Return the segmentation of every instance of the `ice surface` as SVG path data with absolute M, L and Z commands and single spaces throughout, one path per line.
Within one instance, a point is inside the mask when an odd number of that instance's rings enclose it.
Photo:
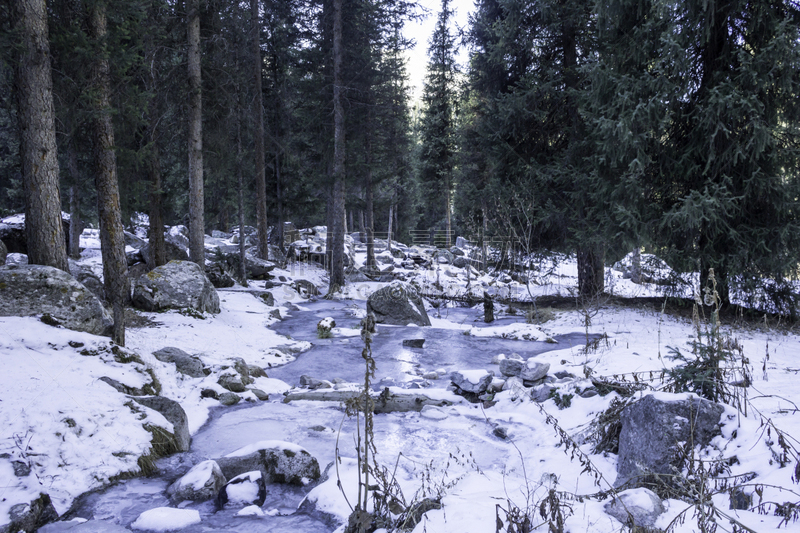
M 198 511 L 189 509 L 178 509 L 166 507 L 159 507 L 144 512 L 130 525 L 134 529 L 156 531 L 168 531 L 181 529 L 201 523 L 201 519 Z

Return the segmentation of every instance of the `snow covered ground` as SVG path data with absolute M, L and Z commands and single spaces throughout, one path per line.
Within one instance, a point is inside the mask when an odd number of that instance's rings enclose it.
M 216 379 L 236 356 L 267 370 L 292 363 L 310 347 L 310 342 L 287 338 L 273 331 L 278 320 L 268 313 L 277 308 L 282 316 L 317 307 L 290 287 L 291 280 L 306 279 L 325 289 L 325 273 L 313 264 L 291 264 L 272 273 L 287 282 L 271 290 L 276 302 L 272 308 L 238 286 L 220 291 L 221 313 L 201 319 L 176 312 L 139 313 L 151 325 L 127 329 L 127 346 L 142 362 L 124 362 L 112 352 L 108 339 L 45 325 L 35 318 L 0 318 L 0 358 L 6 365 L 0 376 L 0 492 L 0 527 L 7 522 L 10 508 L 48 492 L 59 514 L 66 512 L 81 493 L 104 486 L 122 474 L 138 471 L 137 458 L 148 451 L 151 437 L 143 423 L 171 427 L 159 413 L 143 407 L 131 410 L 127 398 L 98 378 L 106 376 L 137 388 L 157 377 L 162 394 L 182 404 L 198 448 L 206 452 L 217 446 L 218 457 L 237 448 L 232 441 L 285 440 L 308 449 L 324 467 L 334 458 L 337 439 L 347 440 L 338 474 L 352 504 L 357 475 L 350 437 L 355 422 L 349 420 L 338 435 L 342 412 L 325 402 L 280 403 L 280 394 L 297 384 L 259 377 L 253 386 L 273 395 L 266 403 L 245 392 L 249 405 L 219 416 L 219 402 L 199 396 L 202 388 L 223 392 Z M 397 480 L 408 500 L 415 494 L 441 496 L 442 508 L 428 511 L 414 532 L 495 532 L 497 515 L 515 507 L 529 513 L 536 527 L 542 522 L 538 507 L 552 488 L 561 491 L 564 531 L 605 533 L 625 530 L 621 523 L 604 512 L 605 501 L 579 497 L 609 489 L 616 476 L 616 455 L 592 453 L 592 444 L 585 440 L 593 420 L 611 404 L 617 393 L 583 398 L 579 394 L 592 383 L 586 376 L 631 382 L 646 381 L 656 390 L 662 387 L 661 373 L 675 364 L 667 356 L 674 347 L 688 353 L 697 328 L 691 321 L 637 303 L 625 307 L 602 299 L 586 310 L 547 309 L 549 321 L 528 325 L 524 313 L 497 305 L 498 326 L 481 324 L 482 306 L 466 311 L 472 319 L 427 304 L 434 328 L 456 330 L 472 337 L 518 339 L 522 352 L 526 343 L 587 331 L 596 341 L 589 350 L 583 342 L 538 354 L 535 361 L 550 364 L 549 375 L 564 372 L 576 377 L 556 381 L 559 397 L 571 399 L 559 408 L 553 399 L 537 404 L 521 386 L 495 394 L 491 408 L 464 403 L 416 412 L 375 415 L 377 460 L 391 471 L 397 462 Z M 730 460 L 730 474 L 751 477 L 744 491 L 757 494 L 754 502 L 800 502 L 799 472 L 795 472 L 800 429 L 796 383 L 800 367 L 800 339 L 792 328 L 743 322 L 737 326 L 723 325 L 724 333 L 737 341 L 753 370 L 747 413 L 727 409 L 721 435 L 715 439 L 706 456 Z M 502 274 L 479 274 L 447 264 L 428 269 L 408 269 L 397 259 L 392 266 L 425 292 L 437 284 L 454 294 L 490 292 L 508 298 L 573 294 L 578 272 L 572 258 L 563 258 L 530 286 Z M 204 531 L 207 509 L 155 506 L 133 520 L 115 516 L 97 516 L 131 529 Z M 773 505 L 764 513 L 729 509 L 729 495 L 722 493 L 712 497 L 718 508 L 755 532 L 791 531 L 798 523 L 783 524 Z M 172 345 L 199 357 L 212 373 L 204 378 L 190 378 L 176 372 L 173 364 L 158 361 L 151 352 Z M 310 491 L 318 509 L 345 520 L 351 511 L 333 476 Z M 230 530 L 264 531 L 282 510 L 267 504 L 261 509 L 242 508 Z M 607 268 L 608 289 L 615 295 L 629 297 L 664 296 L 661 285 L 636 284 Z M 338 298 L 355 318 L 362 316 L 367 296 L 383 284 L 376 282 L 350 283 Z M 670 499 L 655 526 L 665 530 L 690 504 Z M 82 240 L 84 263 L 101 271 L 96 239 L 89 233 Z M 700 531 L 692 508 L 671 529 L 682 533 Z M 332 343 L 359 343 L 352 328 L 334 328 Z M 501 350 L 488 350 L 482 368 L 498 370 L 492 363 Z M 366 255 L 354 247 L 355 264 L 363 264 Z M 734 531 L 730 523 L 720 518 L 720 531 Z M 436 394 L 458 398 L 440 389 Z M 509 438 L 498 437 L 498 426 Z

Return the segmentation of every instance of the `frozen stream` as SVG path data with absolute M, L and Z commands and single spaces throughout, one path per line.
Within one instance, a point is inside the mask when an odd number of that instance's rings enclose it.
M 262 440 L 283 440 L 301 445 L 317 458 L 322 470 L 333 461 L 338 435 L 341 456 L 354 457 L 355 420 L 343 418 L 343 411 L 337 403 L 295 402 L 286 405 L 275 397 L 269 401 L 215 410 L 209 421 L 194 435 L 191 452 L 161 460 L 162 475 L 152 478 L 138 478 L 121 482 L 105 490 L 81 497 L 69 517 L 107 519 L 127 528 L 144 510 L 171 505 L 165 494 L 166 486 L 203 458 L 217 458 L 248 444 Z M 490 361 L 495 354 L 516 352 L 527 358 L 546 351 L 582 344 L 585 340 L 581 333 L 557 337 L 558 344 L 466 336 L 458 329 L 379 326 L 373 347 L 378 385 L 443 388 L 449 384 L 449 379 L 427 381 L 419 376 L 428 370 L 497 369 Z M 415 412 L 375 415 L 375 434 L 382 463 L 393 465 L 401 452 L 407 459 L 400 463 L 408 477 L 413 477 L 420 464 L 441 459 L 444 464 L 451 453 L 469 450 L 480 468 L 502 472 L 517 453 L 509 443 L 493 436 L 491 424 L 478 406 L 450 410 L 445 420 L 431 420 Z M 363 380 L 362 344 L 356 330 L 360 319 L 354 314 L 354 302 L 331 302 L 322 300 L 306 304 L 273 327 L 277 332 L 312 342 L 314 347 L 286 366 L 267 370 L 269 376 L 297 386 L 301 375 L 331 380 L 337 377 L 352 383 Z M 203 524 L 192 526 L 191 531 L 220 531 L 302 533 L 333 531 L 334 526 L 294 510 L 309 489 L 270 484 L 263 509 L 268 516 L 237 516 L 238 508 L 216 511 L 213 502 L 191 503 L 187 507 L 200 511 Z M 502 421 L 512 436 L 537 442 L 537 430 L 508 418 Z M 452 322 L 481 327 L 483 323 L 475 322 L 477 311 L 469 309 L 449 309 L 447 319 Z M 342 332 L 330 339 L 316 339 L 317 321 L 332 316 Z M 404 348 L 402 340 L 425 338 L 424 349 Z M 551 446 L 541 450 L 543 454 L 556 453 Z

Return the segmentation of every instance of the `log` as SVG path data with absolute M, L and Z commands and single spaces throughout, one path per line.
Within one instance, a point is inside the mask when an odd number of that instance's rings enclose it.
M 380 393 L 371 392 L 374 403 L 374 413 L 421 411 L 424 406 L 429 405 L 437 407 L 444 407 L 460 403 L 459 399 L 454 401 L 443 399 L 433 399 L 423 394 L 414 392 L 404 393 L 393 392 L 386 388 Z M 305 390 L 286 393 L 283 402 L 287 403 L 298 400 L 345 402 L 353 399 L 362 397 L 362 392 L 357 390 L 341 390 L 324 389 L 320 390 Z M 360 409 L 364 408 L 359 405 Z

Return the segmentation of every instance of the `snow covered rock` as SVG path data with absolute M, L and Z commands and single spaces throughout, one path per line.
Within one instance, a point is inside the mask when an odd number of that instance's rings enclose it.
M 0 267 L 0 316 L 19 316 L 48 315 L 52 322 L 70 329 L 100 335 L 110 335 L 113 323 L 109 314 L 95 295 L 68 273 L 52 267 L 37 265 Z
M 191 377 L 200 378 L 205 377 L 204 366 L 199 358 L 191 355 L 180 349 L 175 347 L 166 347 L 153 352 L 153 356 L 160 361 L 168 363 L 174 363 L 178 372 Z
M 190 261 L 172 261 L 164 265 L 156 268 L 144 276 L 135 280 L 132 299 L 134 307 L 148 311 L 157 311 L 169 308 L 192 308 L 201 312 L 220 313 L 220 303 L 218 294 L 201 267 Z
M 431 324 L 421 298 L 413 287 L 405 283 L 396 281 L 372 293 L 367 300 L 367 313 L 375 313 L 376 322 L 381 324 L 404 325 L 411 323 L 421 326 L 430 326 Z
M 451 376 L 451 381 L 460 391 L 475 394 L 481 394 L 487 391 L 494 377 L 492 373 L 484 370 L 464 370 L 454 372 Z
M 501 359 L 499 363 L 500 367 L 500 371 L 502 375 L 509 377 L 519 376 L 525 366 L 525 362 L 521 360 L 504 358 L 506 359 Z
M 550 363 L 539 363 L 531 359 L 529 359 L 525 364 L 518 376 L 526 382 L 535 382 L 545 377 L 550 368 Z
M 245 384 L 240 373 L 233 369 L 230 368 L 223 371 L 218 378 L 218 384 L 222 387 L 229 391 L 237 393 L 246 392 Z
M 241 397 L 236 394 L 232 392 L 226 392 L 218 395 L 218 399 L 222 405 L 229 406 L 236 405 L 241 401 Z
M 218 493 L 216 502 L 219 509 L 223 508 L 226 504 L 251 505 L 256 505 L 260 507 L 264 502 L 266 498 L 266 489 L 261 470 L 255 470 L 238 475 L 225 484 Z
M 20 213 L 0 219 L 0 241 L 4 242 L 7 249 L 8 253 L 13 253 L 28 254 L 27 243 L 27 235 L 25 225 L 25 213 Z M 64 235 L 66 248 L 68 249 L 70 232 L 69 233 L 70 219 L 67 213 L 61 212 L 62 227 Z
M 300 446 L 291 443 L 280 441 L 260 441 L 237 450 L 216 460 L 222 471 L 229 479 L 246 472 L 260 470 L 270 482 L 304 485 L 320 478 L 320 471 L 318 461 L 310 453 Z
M 41 526 L 58 518 L 58 514 L 55 509 L 49 496 L 45 493 L 40 493 L 38 498 L 34 499 L 29 503 L 22 503 L 11 506 L 9 513 L 10 524 L 0 527 L 0 531 L 7 532 L 12 532 L 21 531 L 30 532 L 37 531 Z
M 171 399 L 159 396 L 134 396 L 130 398 L 144 406 L 154 410 L 162 414 L 173 427 L 173 433 L 177 450 L 181 452 L 189 451 L 191 440 L 188 424 L 188 419 L 186 413 L 179 403 Z
M 137 530 L 160 531 L 169 531 L 187 528 L 187 527 L 201 523 L 199 511 L 191 509 L 179 509 L 164 507 L 159 507 L 141 513 L 137 519 L 131 524 L 131 528 Z
M 332 329 L 336 326 L 334 319 L 330 317 L 326 317 L 319 321 L 317 325 L 317 334 L 319 338 L 327 338 L 331 337 L 332 333 Z
M 615 498 L 604 507 L 607 514 L 611 515 L 623 524 L 627 524 L 629 520 L 629 514 L 633 521 L 632 525 L 644 528 L 648 528 L 653 526 L 658 516 L 665 512 L 665 508 L 659 497 L 647 488 L 636 488 L 627 490 L 619 493 L 617 498 Z
M 209 500 L 216 497 L 225 485 L 226 480 L 222 472 L 216 462 L 212 460 L 206 460 L 196 465 L 191 469 L 182 477 L 176 481 L 166 490 L 173 502 L 179 503 L 184 500 L 201 501 Z
M 320 294 L 319 290 L 314 283 L 304 279 L 299 279 L 294 281 L 292 285 L 295 290 L 301 295 L 305 297 L 316 296 Z
M 656 393 L 648 395 L 625 408 L 620 415 L 621 427 L 617 468 L 618 475 L 614 485 L 618 487 L 628 482 L 633 486 L 646 486 L 653 482 L 649 478 L 653 474 L 671 475 L 673 466 L 680 467 L 676 444 L 686 442 L 693 446 L 707 446 L 714 437 L 720 434 L 719 422 L 725 407 L 691 394 L 679 394 Z

